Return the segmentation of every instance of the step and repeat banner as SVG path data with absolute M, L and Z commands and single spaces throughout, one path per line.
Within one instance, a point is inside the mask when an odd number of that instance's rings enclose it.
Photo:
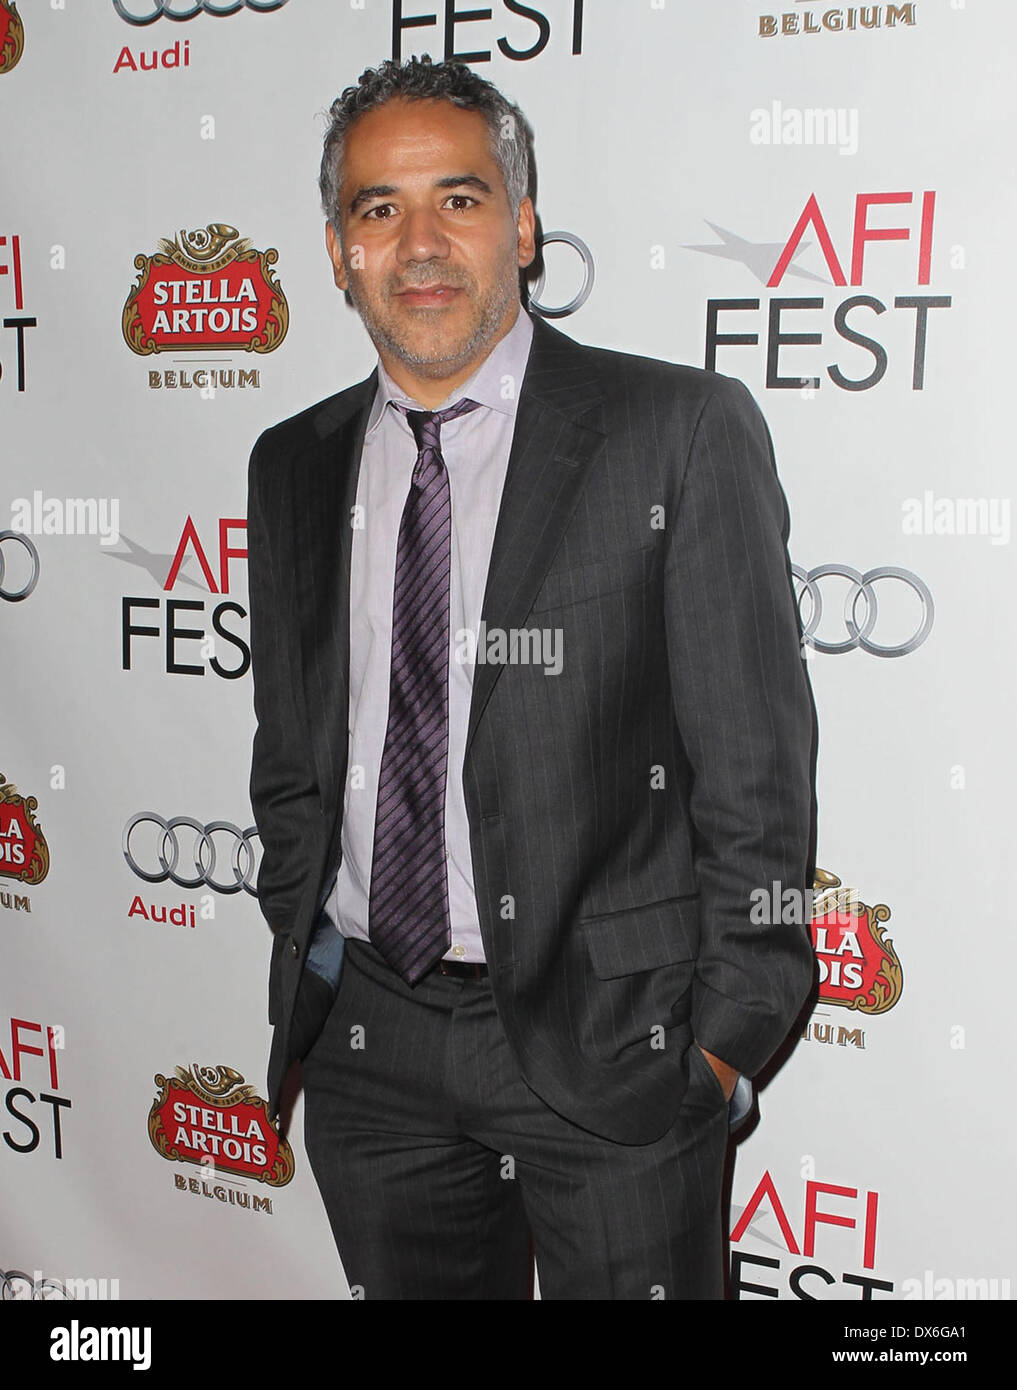
M 822 986 L 791 1058 L 760 1092 L 759 1116 L 734 1148 L 730 1206 L 731 1294 L 744 1300 L 1009 1299 L 1017 1279 L 1008 1210 L 1013 1119 L 1005 1098 L 1016 958 L 1007 896 L 1012 794 L 1011 344 L 1014 115 L 1009 75 L 1017 18 L 1008 0 L 846 5 L 789 0 L 491 0 L 485 7 L 425 0 L 0 0 L 0 937 L 0 1264 L 3 1298 L 345 1298 L 349 1294 L 303 1148 L 300 1098 L 284 1135 L 270 1123 L 265 1102 L 269 936 L 254 893 L 261 852 L 248 798 L 252 713 L 245 533 L 247 455 L 263 428 L 368 375 L 375 350 L 331 280 L 316 189 L 324 110 L 366 67 L 413 53 L 464 59 L 521 105 L 535 131 L 543 268 L 531 304 L 576 340 L 714 369 L 746 383 L 768 419 L 792 516 L 790 547 L 820 724 L 818 869 L 811 925 Z M 761 893 L 758 912 L 795 913 L 796 905 Z

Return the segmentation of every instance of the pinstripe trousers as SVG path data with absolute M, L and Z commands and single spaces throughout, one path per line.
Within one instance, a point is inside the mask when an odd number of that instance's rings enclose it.
M 531 1297 L 531 1240 L 542 1299 L 718 1299 L 723 1297 L 722 1180 L 728 1133 L 728 1109 L 720 1084 L 696 1045 L 691 1046 L 689 1089 L 671 1128 L 658 1141 L 643 1145 L 622 1145 L 585 1131 L 551 1110 L 524 1081 L 505 1037 L 489 982 L 430 974 L 411 989 L 370 944 L 349 940 L 339 989 L 323 1030 L 303 1061 L 305 1145 L 353 1296 L 368 1299 L 525 1299 Z

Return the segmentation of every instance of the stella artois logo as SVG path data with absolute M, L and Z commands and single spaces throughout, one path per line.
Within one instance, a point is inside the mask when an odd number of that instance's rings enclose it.
M 0 0 L 0 76 L 17 66 L 25 49 L 25 28 L 18 13 L 18 9 L 13 0 Z
M 50 858 L 47 843 L 34 815 L 38 802 L 34 796 L 24 797 L 18 793 L 17 788 L 0 773 L 0 875 L 32 885 L 42 882 L 49 870 Z
M 0 0 L 0 76 L 10 71 L 18 64 L 24 49 L 24 29 L 14 0 Z
M 259 252 L 230 225 L 214 223 L 192 232 L 180 231 L 173 242 L 161 238 L 155 255 L 138 254 L 133 263 L 139 274 L 123 308 L 122 325 L 125 341 L 134 353 L 145 356 L 161 352 L 228 350 L 267 353 L 277 349 L 288 329 L 288 304 L 272 269 L 279 257 L 275 248 Z
M 167 1160 L 214 1166 L 217 1171 L 234 1173 L 278 1188 L 290 1182 L 294 1172 L 294 1158 L 288 1142 L 279 1136 L 268 1116 L 267 1104 L 241 1074 L 227 1066 L 205 1067 L 194 1065 L 187 1069 L 177 1066 L 171 1079 L 158 1074 L 153 1078 L 159 1091 L 148 1116 L 148 1134 L 156 1150 Z
M 855 890 L 843 887 L 839 878 L 824 870 L 816 869 L 811 927 L 812 937 L 819 965 L 819 1001 L 872 1015 L 886 1012 L 896 1004 L 903 990 L 903 974 L 900 960 L 882 925 L 891 917 L 890 909 L 881 903 L 871 908 L 858 900 Z

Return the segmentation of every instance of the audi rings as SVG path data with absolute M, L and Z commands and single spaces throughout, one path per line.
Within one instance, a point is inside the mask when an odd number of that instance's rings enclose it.
M 35 1279 L 25 1272 L 16 1270 L 5 1271 L 0 1268 L 0 1301 L 40 1301 L 73 1300 L 73 1296 L 60 1281 L 53 1279 Z
M 552 243 L 562 243 L 572 246 L 580 256 L 583 266 L 584 277 L 582 286 L 572 300 L 558 307 L 542 305 L 538 300 L 545 287 L 545 269 L 542 269 L 530 292 L 529 306 L 545 318 L 560 318 L 570 315 L 585 303 L 593 288 L 595 271 L 593 257 L 589 247 L 575 234 L 563 231 L 545 233 L 541 240 L 542 248 Z
M 246 7 L 255 11 L 266 12 L 281 8 L 288 0 L 218 0 L 191 0 L 191 4 L 183 0 L 180 8 L 173 8 L 173 0 L 113 0 L 114 9 L 122 19 L 135 26 L 145 26 L 164 16 L 170 20 L 181 21 L 190 20 L 202 11 L 217 17 L 227 17 Z M 138 15 L 133 10 L 145 7 L 148 12 Z
M 177 816 L 167 820 L 151 812 L 140 812 L 130 818 L 125 827 L 122 844 L 125 860 L 134 873 L 147 882 L 158 883 L 170 880 L 181 887 L 191 889 L 206 886 L 219 893 L 232 894 L 244 889 L 256 897 L 255 855 L 251 842 L 259 833 L 254 825 L 243 831 L 228 821 L 215 821 L 204 825 L 188 816 Z M 159 867 L 146 868 L 139 863 L 132 848 L 132 835 L 138 825 L 152 823 L 161 833 L 157 838 L 154 855 Z M 220 882 L 214 878 L 217 856 L 214 836 L 219 833 L 233 836 L 230 859 L 233 881 Z M 177 832 L 181 827 L 194 831 L 192 846 L 183 850 Z M 177 872 L 182 852 L 193 862 L 193 877 Z
M 807 571 L 792 563 L 791 572 L 804 585 L 796 597 L 803 624 L 802 638 L 817 651 L 829 654 L 840 654 L 859 647 L 874 656 L 897 657 L 911 653 L 924 643 L 933 626 L 934 604 L 930 590 L 918 576 L 902 568 L 887 566 L 871 569 L 863 574 L 847 565 L 825 564 Z M 895 644 L 880 643 L 869 639 L 878 619 L 878 606 L 874 584 L 881 579 L 901 582 L 917 596 L 922 610 L 921 620 L 911 636 Z M 824 610 L 819 580 L 835 575 L 850 582 L 844 605 L 844 621 L 848 634 L 847 640 L 838 642 L 823 641 L 815 636 Z M 806 593 L 811 603 L 811 611 L 806 619 L 801 610 Z M 864 616 L 859 624 L 858 599 L 864 599 Z
M 26 599 L 33 591 L 38 581 L 40 573 L 40 560 L 37 548 L 28 536 L 8 529 L 0 531 L 0 598 L 14 603 Z M 12 540 L 19 543 L 28 553 L 31 563 L 31 572 L 29 578 L 20 589 L 8 590 L 5 583 L 5 567 L 4 544 Z

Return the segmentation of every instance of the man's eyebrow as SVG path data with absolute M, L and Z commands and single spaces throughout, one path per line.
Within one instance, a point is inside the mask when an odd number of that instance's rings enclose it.
M 450 175 L 435 181 L 433 187 L 437 189 L 471 187 L 489 195 L 493 194 L 493 189 L 485 180 L 474 174 Z M 399 192 L 398 186 L 377 184 L 360 188 L 350 203 L 348 211 L 351 216 L 364 203 L 374 198 L 391 196 Z
M 450 176 L 435 183 L 435 188 L 451 188 L 463 186 L 472 187 L 488 194 L 494 193 L 491 187 L 485 180 L 474 174 L 466 174 L 457 176 Z

